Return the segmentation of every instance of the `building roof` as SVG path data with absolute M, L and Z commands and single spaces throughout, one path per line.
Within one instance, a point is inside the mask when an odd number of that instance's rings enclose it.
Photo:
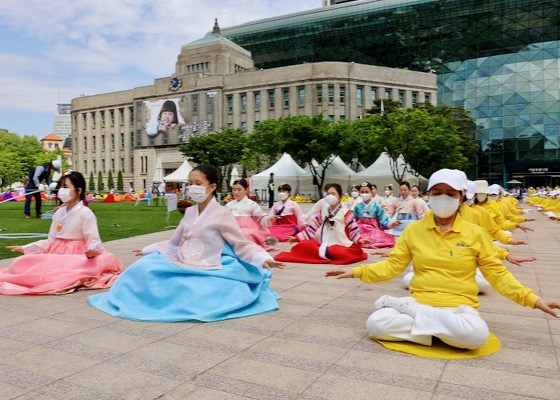
M 62 142 L 63 140 L 63 139 L 53 133 L 50 133 L 42 139 L 41 138 L 41 142 L 44 141 L 48 140 L 51 141 L 58 141 Z

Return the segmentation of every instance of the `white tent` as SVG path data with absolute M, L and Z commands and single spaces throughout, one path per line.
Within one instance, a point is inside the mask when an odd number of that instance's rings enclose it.
M 323 184 L 332 183 L 337 183 L 341 185 L 343 191 L 348 191 L 350 186 L 353 178 L 357 173 L 344 163 L 344 161 L 338 156 L 331 156 L 332 161 L 327 167 L 325 177 Z M 313 162 L 317 169 L 317 172 L 320 176 L 322 172 L 322 166 L 317 168 L 317 164 L 314 159 Z
M 398 182 L 395 181 L 391 169 L 391 161 L 387 153 L 383 152 L 374 163 L 364 170 L 354 175 L 352 180 L 352 184 L 358 184 L 363 181 L 367 181 L 376 185 L 381 192 L 383 187 L 389 184 L 393 184 L 393 188 L 398 188 Z M 419 185 L 427 182 L 427 179 L 422 176 L 416 176 L 410 173 L 404 174 L 404 181 L 408 182 L 412 185 Z M 400 170 L 402 170 L 406 164 L 405 159 L 400 155 L 397 161 Z
M 193 168 L 192 167 L 189 162 L 185 160 L 181 166 L 177 170 L 163 178 L 163 182 L 173 182 L 188 183 L 189 175 Z
M 313 194 L 315 190 L 311 174 L 307 172 L 297 164 L 289 154 L 284 153 L 280 159 L 271 167 L 257 174 L 253 175 L 250 179 L 250 183 L 251 191 L 258 190 L 267 190 L 270 173 L 274 173 L 274 180 L 276 187 L 284 182 L 291 186 L 293 195 L 297 193 L 306 194 Z
M 234 166 L 232 169 L 230 177 L 230 186 L 233 186 L 233 182 L 234 182 L 239 179 L 240 174 L 239 173 L 236 167 Z

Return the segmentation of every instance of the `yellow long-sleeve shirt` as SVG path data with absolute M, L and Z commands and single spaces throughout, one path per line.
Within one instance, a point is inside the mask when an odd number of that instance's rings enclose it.
M 480 218 L 480 225 L 487 230 L 493 239 L 505 244 L 509 244 L 513 239 L 513 237 L 504 232 L 495 222 L 490 212 L 485 208 L 477 204 L 472 204 L 471 209 L 479 212 Z
M 385 260 L 372 264 L 366 264 L 353 268 L 353 276 L 367 282 L 387 281 L 397 276 L 405 270 L 412 260 L 414 264 L 414 277 L 410 284 L 411 296 L 421 303 L 438 307 L 456 307 L 460 305 L 468 305 L 474 308 L 479 307 L 478 287 L 474 278 L 477 266 L 496 291 L 521 305 L 533 307 L 539 298 L 531 290 L 520 283 L 498 259 L 490 236 L 482 227 L 466 222 L 458 214 L 451 229 L 442 234 L 436 224 L 432 214 L 408 225 L 399 238 L 394 249 Z
M 482 204 L 478 204 L 480 205 L 489 211 L 493 219 L 500 229 L 508 231 L 513 230 L 517 228 L 517 223 L 508 221 L 506 219 L 502 213 L 497 203 L 493 200 L 488 199 Z

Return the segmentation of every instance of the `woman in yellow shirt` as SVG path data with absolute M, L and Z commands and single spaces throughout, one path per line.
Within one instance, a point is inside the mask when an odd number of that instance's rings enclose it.
M 331 270 L 325 275 L 340 278 L 358 278 L 365 282 L 387 281 L 397 276 L 406 269 L 411 260 L 414 264 L 415 274 L 410 284 L 411 297 L 397 298 L 385 295 L 380 297 L 375 303 L 375 309 L 366 322 L 367 329 L 372 337 L 382 340 L 409 341 L 431 346 L 433 336 L 454 347 L 472 349 L 480 347 L 488 340 L 489 332 L 488 326 L 477 311 L 479 304 L 475 275 L 477 266 L 496 291 L 521 305 L 539 309 L 558 318 L 558 313 L 552 309 L 560 309 L 560 304 L 553 300 L 540 299 L 531 290 L 520 283 L 499 260 L 490 236 L 484 228 L 464 221 L 457 211 L 462 201 L 466 183 L 462 171 L 445 169 L 435 172 L 430 178 L 428 187 L 433 214 L 408 226 L 387 259 L 370 265 L 362 265 L 351 270 Z

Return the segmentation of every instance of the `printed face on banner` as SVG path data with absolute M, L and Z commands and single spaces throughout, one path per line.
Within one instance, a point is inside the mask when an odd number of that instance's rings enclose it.
M 185 124 L 185 122 L 180 113 L 179 104 L 180 98 L 173 98 L 171 99 L 165 99 L 154 101 L 144 101 L 144 119 L 147 135 L 152 137 L 156 136 L 160 133 L 177 133 L 180 127 Z

